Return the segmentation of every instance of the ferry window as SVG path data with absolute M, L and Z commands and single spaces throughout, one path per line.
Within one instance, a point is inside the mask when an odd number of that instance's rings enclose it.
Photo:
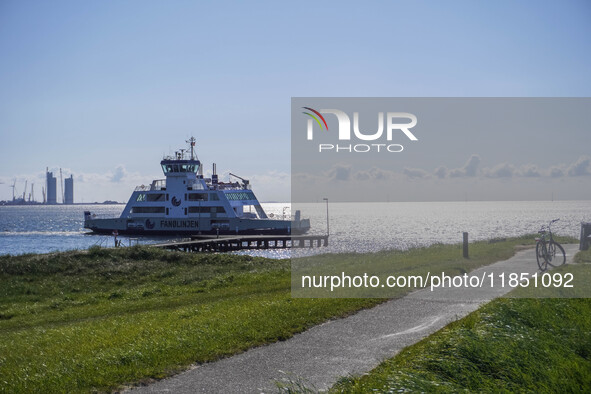
M 226 193 L 227 198 L 234 201 L 239 200 L 254 200 L 255 198 L 254 194 L 250 191 L 246 191 L 248 192 L 234 192 Z
M 173 166 L 169 164 L 170 165 L 166 165 L 167 172 L 172 172 L 173 170 Z
M 207 201 L 208 199 L 208 194 L 206 193 L 189 193 L 188 198 L 189 201 Z
M 169 215 L 169 208 L 166 208 L 166 215 Z
M 195 206 L 191 206 L 187 209 L 189 213 L 226 213 L 225 208 L 220 206 L 216 207 L 209 207 L 207 206 L 203 207 Z
M 211 193 L 211 200 L 214 201 L 219 201 L 219 196 L 215 193 Z
M 147 213 L 151 214 L 156 213 L 164 213 L 166 208 L 162 207 L 133 207 L 132 209 L 132 213 Z
M 144 197 L 144 201 L 164 201 L 164 193 L 152 193 L 147 195 L 147 199 L 145 198 Z
M 142 193 L 138 194 L 136 201 L 141 202 L 147 201 L 146 200 L 146 195 L 145 193 Z

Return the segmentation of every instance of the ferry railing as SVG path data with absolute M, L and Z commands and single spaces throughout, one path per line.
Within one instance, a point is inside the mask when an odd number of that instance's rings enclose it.
M 201 181 L 199 180 L 192 180 L 187 183 L 187 186 L 188 190 L 205 190 Z
M 92 219 L 112 219 L 120 217 L 110 213 L 96 213 L 90 212 L 90 216 L 87 218 Z
M 162 180 L 154 180 L 151 185 L 151 190 L 165 190 L 166 188 L 166 180 L 164 179 L 160 179 Z
M 251 190 L 251 185 L 248 185 L 245 187 L 241 184 L 237 182 L 233 183 L 225 183 L 221 182 L 217 184 L 210 184 L 208 185 L 211 190 Z
M 134 191 L 150 191 L 165 190 L 166 188 L 166 180 L 155 180 L 149 185 L 141 185 L 136 187 Z

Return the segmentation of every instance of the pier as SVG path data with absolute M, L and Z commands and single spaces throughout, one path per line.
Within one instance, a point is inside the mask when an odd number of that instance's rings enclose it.
M 201 237 L 184 241 L 170 242 L 151 245 L 151 246 L 164 249 L 191 252 L 226 252 L 242 250 L 269 249 L 310 248 L 328 246 L 328 235 L 300 235 L 296 236 L 284 235 L 246 235 L 242 236 L 222 236 L 213 238 L 205 238 Z

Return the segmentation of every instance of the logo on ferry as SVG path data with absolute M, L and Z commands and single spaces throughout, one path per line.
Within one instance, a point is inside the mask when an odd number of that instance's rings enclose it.
M 171 200 L 173 206 L 177 207 L 181 205 L 181 200 L 177 199 L 174 195 Z
M 418 141 L 418 138 L 409 130 L 417 125 L 417 118 L 414 114 L 405 112 L 378 112 L 377 117 L 377 131 L 360 130 L 359 112 L 353 112 L 353 127 L 351 127 L 351 120 L 348 114 L 343 111 L 335 109 L 324 109 L 316 110 L 309 107 L 301 107 L 311 112 L 301 112 L 309 117 L 307 121 L 307 140 L 312 141 L 314 138 L 314 127 L 316 123 L 318 129 L 328 131 L 328 125 L 325 118 L 322 114 L 330 114 L 335 115 L 338 123 L 338 141 L 352 141 L 352 135 L 354 140 L 371 141 L 374 143 L 346 144 L 336 144 L 322 143 L 318 145 L 319 152 L 331 151 L 336 152 L 363 153 L 373 151 L 379 152 L 384 151 L 395 153 L 404 151 L 403 145 L 395 143 L 390 143 L 398 136 L 400 136 L 399 131 L 411 141 Z M 382 139 L 383 143 L 375 143 Z
M 155 226 L 155 222 L 151 221 L 150 219 L 146 219 L 145 224 L 146 228 L 149 229 L 153 229 Z

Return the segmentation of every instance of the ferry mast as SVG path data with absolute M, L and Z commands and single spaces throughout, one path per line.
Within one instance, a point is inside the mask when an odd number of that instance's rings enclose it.
M 190 139 L 186 141 L 186 142 L 190 144 L 190 160 L 195 160 L 194 147 L 195 147 L 196 139 L 193 137 L 190 138 Z

